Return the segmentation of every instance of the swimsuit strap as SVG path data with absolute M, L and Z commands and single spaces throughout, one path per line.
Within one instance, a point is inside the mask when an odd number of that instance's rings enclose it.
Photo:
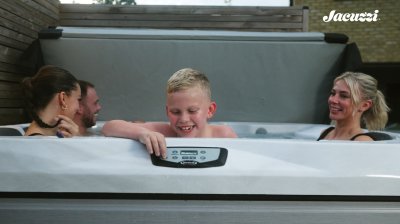
M 33 133 L 29 135 L 27 136 L 43 136 L 43 134 L 39 133 Z
M 317 140 L 318 141 L 324 139 L 333 129 L 334 131 L 334 127 L 330 127 L 328 128 L 322 132 L 320 136 Z M 362 136 L 364 135 L 369 137 L 373 139 L 375 142 L 376 140 L 376 138 L 372 135 L 369 133 L 360 133 L 354 136 L 349 140 L 354 141 L 357 137 Z
M 358 137 L 364 135 L 369 137 L 375 141 L 384 140 L 392 140 L 393 138 L 389 135 L 385 133 L 379 132 L 368 132 L 364 133 L 361 133 L 357 134 L 350 139 L 352 141 L 353 141 Z M 328 128 L 322 132 L 320 136 L 317 140 L 318 141 L 324 139 L 334 128 L 335 127 L 330 127 Z
M 318 141 L 324 139 L 334 128 L 335 127 L 330 127 L 326 129 L 321 133 L 321 134 L 317 140 Z
M 29 135 L 27 136 L 45 136 L 43 134 L 39 133 L 33 133 Z M 64 137 L 61 132 L 57 132 L 56 135 L 58 138 L 64 138 Z
M 368 136 L 369 137 L 375 141 L 377 140 L 374 136 L 373 134 L 367 133 L 362 133 L 358 134 L 352 137 L 350 140 L 354 141 L 357 137 L 361 136 L 365 135 L 363 136 Z

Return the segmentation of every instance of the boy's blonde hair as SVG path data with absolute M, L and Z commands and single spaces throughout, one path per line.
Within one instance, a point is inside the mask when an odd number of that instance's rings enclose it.
M 384 96 L 381 91 L 377 89 L 378 83 L 376 79 L 369 75 L 361 73 L 345 72 L 334 80 L 334 83 L 342 79 L 348 86 L 350 90 L 351 95 L 351 99 L 354 105 L 359 105 L 361 101 L 367 100 L 371 100 L 372 104 L 371 108 L 364 112 L 362 116 L 362 120 L 365 124 L 368 130 L 380 130 L 384 128 L 387 122 L 389 109 L 385 101 Z
M 205 74 L 199 71 L 195 70 L 191 68 L 185 68 L 180 70 L 179 70 L 172 75 L 167 82 L 167 94 L 176 92 L 197 86 L 204 90 L 206 94 L 209 99 L 211 99 L 211 89 L 209 81 Z

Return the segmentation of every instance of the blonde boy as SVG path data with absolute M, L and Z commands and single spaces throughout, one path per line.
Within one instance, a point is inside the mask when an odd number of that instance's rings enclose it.
M 150 154 L 155 153 L 155 155 L 165 157 L 166 153 L 166 148 L 165 137 L 192 137 L 215 138 L 233 138 L 237 137 L 236 133 L 229 127 L 224 125 L 214 125 L 208 124 L 208 119 L 212 118 L 216 110 L 216 103 L 211 100 L 211 93 L 209 81 L 207 77 L 199 71 L 189 68 L 184 68 L 174 73 L 167 82 L 167 93 L 166 112 L 170 123 L 157 122 L 135 123 L 119 120 L 113 120 L 105 123 L 102 131 L 105 136 L 123 137 L 138 140 L 145 145 Z

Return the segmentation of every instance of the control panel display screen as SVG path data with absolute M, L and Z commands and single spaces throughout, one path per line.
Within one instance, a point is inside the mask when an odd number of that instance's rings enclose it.
M 196 150 L 182 150 L 181 152 L 180 150 L 180 155 L 198 155 L 198 151 Z

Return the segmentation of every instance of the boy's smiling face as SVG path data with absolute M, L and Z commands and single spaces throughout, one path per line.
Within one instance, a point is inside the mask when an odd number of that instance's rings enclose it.
M 197 86 L 167 94 L 167 104 L 166 109 L 167 115 L 169 119 L 171 128 L 176 132 L 177 136 L 182 137 L 201 137 L 207 135 L 207 122 L 213 115 L 216 109 L 216 104 L 210 100 L 204 90 Z

